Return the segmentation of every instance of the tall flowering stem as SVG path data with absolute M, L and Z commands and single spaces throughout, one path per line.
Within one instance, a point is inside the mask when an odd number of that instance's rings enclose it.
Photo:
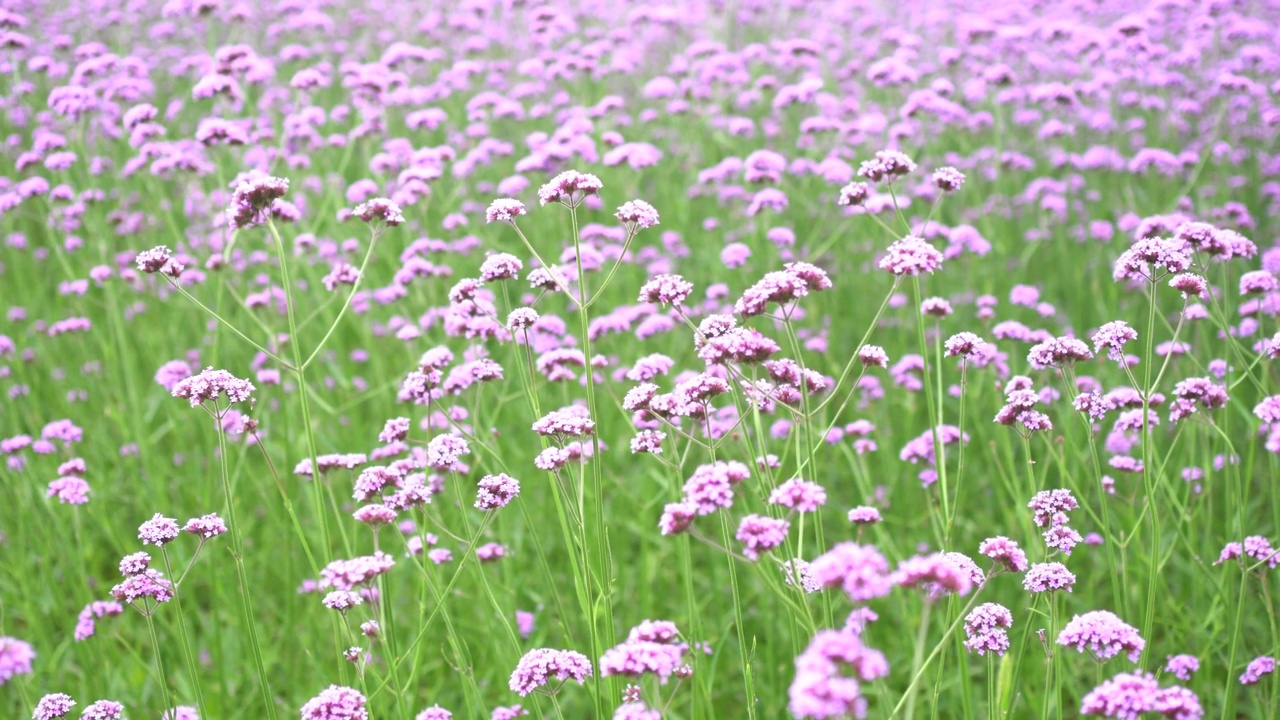
M 934 454 L 942 507 L 942 518 L 949 518 L 951 514 L 947 475 L 945 446 L 938 435 L 938 428 L 941 423 L 941 398 L 935 398 L 933 389 L 928 379 L 927 359 L 929 355 L 927 340 L 925 334 L 925 321 L 924 314 L 918 311 L 922 304 L 919 275 L 912 275 L 912 285 L 914 300 L 918 315 L 917 332 L 921 358 L 926 364 L 924 371 L 925 380 L 922 384 L 925 394 Z M 943 524 L 936 516 L 931 514 L 940 541 L 944 534 Z
M 287 318 L 294 361 L 292 368 L 297 378 L 300 408 L 303 422 L 303 434 L 306 440 L 308 457 L 313 471 L 312 479 L 314 510 L 319 518 L 322 536 L 325 550 L 331 547 L 330 531 L 324 504 L 322 483 L 319 474 L 318 451 L 316 445 L 310 407 L 308 388 L 305 375 L 305 365 L 297 327 L 294 297 L 288 259 L 283 240 L 274 222 L 268 218 L 267 226 L 276 246 L 285 298 Z
M 1145 343 L 1144 370 L 1142 408 L 1142 447 L 1144 468 L 1143 475 L 1146 508 L 1149 518 L 1151 536 L 1145 612 L 1143 622 L 1143 638 L 1151 638 L 1155 614 L 1155 601 L 1159 570 L 1160 528 L 1160 514 L 1155 507 L 1157 479 L 1154 462 L 1154 449 L 1150 416 L 1150 399 L 1155 389 L 1152 383 L 1152 367 L 1154 363 L 1153 340 L 1155 326 L 1157 301 L 1156 293 L 1157 287 L 1153 269 L 1152 281 L 1148 284 L 1149 303 Z
M 592 514 L 594 535 L 586 533 L 585 487 L 587 470 L 584 464 L 581 470 L 578 501 L 580 517 L 584 519 L 584 548 L 594 552 L 598 565 L 596 569 L 597 593 L 603 596 L 604 622 L 605 632 L 601 634 L 593 611 L 589 616 L 593 657 L 599 657 L 606 647 L 613 644 L 612 631 L 613 625 L 612 594 L 609 586 L 612 573 L 604 520 L 604 502 L 602 466 L 598 433 L 591 433 L 592 451 L 590 464 L 592 490 L 595 507 Z M 588 289 L 583 269 L 580 231 L 576 204 L 569 207 L 576 266 L 579 298 L 577 304 L 581 340 L 586 361 L 585 375 L 588 410 L 592 418 L 599 422 L 599 405 L 597 401 L 593 366 L 591 360 L 593 356 L 589 326 Z M 594 696 L 598 717 L 604 717 L 607 707 L 602 689 L 598 686 Z M 599 684 L 604 687 L 611 687 L 612 683 L 600 679 Z
M 266 709 L 267 718 L 275 720 L 277 715 L 269 680 L 264 660 L 255 617 L 253 611 L 248 578 L 245 570 L 242 532 L 236 516 L 235 501 L 232 493 L 226 436 L 219 416 L 214 416 L 214 424 L 218 440 L 221 482 L 227 507 L 228 530 L 232 540 L 232 552 L 237 574 L 245 625 L 248 634 L 255 667 L 259 678 L 260 689 Z
M 171 709 L 176 706 L 176 700 L 168 682 L 162 657 L 161 646 L 155 626 L 154 612 L 156 607 L 151 600 L 143 600 L 152 607 L 142 613 L 146 619 L 147 625 L 153 648 L 161 689 L 162 705 L 166 717 Z
M 182 580 L 186 576 L 186 572 L 180 577 L 174 575 L 167 549 L 162 544 L 161 553 L 165 568 L 166 576 L 170 578 L 173 584 L 174 596 L 173 602 L 177 607 L 179 626 L 179 631 L 184 657 L 196 697 L 197 708 L 202 715 L 208 716 L 199 670 L 188 631 L 185 611 L 180 587 Z M 203 546 L 203 538 L 187 569 L 188 572 Z
M 385 227 L 381 224 L 371 224 L 369 243 L 355 279 L 337 316 L 331 324 L 324 335 L 305 361 L 296 366 L 302 371 L 309 367 L 325 346 L 342 321 L 360 287 L 365 275 L 365 271 L 378 241 Z

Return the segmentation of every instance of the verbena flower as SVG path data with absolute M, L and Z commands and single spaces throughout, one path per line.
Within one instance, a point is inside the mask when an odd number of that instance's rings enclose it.
M 1061 630 L 1055 642 L 1066 647 L 1073 647 L 1082 652 L 1087 649 L 1100 661 L 1108 659 L 1123 652 L 1131 662 L 1137 662 L 1145 645 L 1136 628 L 1125 623 L 1109 611 L 1102 610 L 1088 612 L 1074 617 Z
M 571 679 L 581 684 L 593 674 L 591 663 L 587 657 L 575 651 L 538 648 L 527 652 L 520 660 L 510 678 L 509 688 L 523 697 L 553 680 L 566 681 Z
M 370 716 L 366 706 L 367 700 L 361 692 L 352 688 L 338 685 L 331 685 L 301 707 L 301 720 L 369 720 Z

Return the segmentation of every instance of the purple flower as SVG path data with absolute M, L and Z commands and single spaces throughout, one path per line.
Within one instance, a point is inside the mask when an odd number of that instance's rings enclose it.
M 933 273 L 941 268 L 944 257 L 942 252 L 922 238 L 908 235 L 890 245 L 885 256 L 879 262 L 878 267 L 898 276 L 915 276 L 924 273 Z
M 1026 570 L 1028 566 L 1028 559 L 1017 543 L 1003 536 L 996 536 L 982 541 L 979 546 L 979 553 L 1001 564 L 1005 569 L 1015 572 L 1021 572 Z
M 1247 666 L 1244 672 L 1239 678 L 1241 685 L 1249 685 L 1256 684 L 1264 675 L 1268 675 L 1274 672 L 1275 668 L 1275 658 L 1268 656 L 1260 656 L 1251 661 Z
M 1054 526 L 1064 524 L 1068 521 L 1067 512 L 1074 510 L 1080 506 L 1068 489 L 1056 489 L 1038 492 L 1027 505 L 1034 510 L 1034 523 L 1039 527 Z
M 255 388 L 249 381 L 236 378 L 226 371 L 209 367 L 197 375 L 192 376 L 179 381 L 173 386 L 171 393 L 174 397 L 188 400 L 193 408 L 208 402 L 215 402 L 220 394 L 230 403 L 238 403 L 250 400 Z
M 852 717 L 865 717 L 867 700 L 861 695 L 861 683 L 885 677 L 889 670 L 887 661 L 879 651 L 866 647 L 857 633 L 847 631 L 819 630 L 804 651 L 796 660 L 796 674 L 789 689 L 789 711 L 798 718 L 829 719 Z
M 693 284 L 687 281 L 682 276 L 671 274 L 662 274 L 652 278 L 641 287 L 639 295 L 639 302 L 658 303 L 664 305 L 681 306 L 693 291 Z
M 663 641 L 655 637 L 645 637 L 643 633 L 638 633 L 633 629 L 630 638 L 605 652 L 599 663 L 601 677 L 620 676 L 639 678 L 647 674 L 655 675 L 663 684 L 681 667 L 687 646 L 671 642 L 673 638 Z
M 860 506 L 848 510 L 848 521 L 853 524 L 868 525 L 881 522 L 882 518 L 878 509 L 868 506 Z
M 369 720 L 365 696 L 357 690 L 345 686 L 331 685 L 301 707 L 301 720 Z
M 595 423 L 586 414 L 585 408 L 570 407 L 552 411 L 532 424 L 533 431 L 542 436 L 569 437 L 581 437 L 593 434 L 595 429 Z
M 509 198 L 499 198 L 492 201 L 486 210 L 485 217 L 487 223 L 500 222 L 514 223 L 516 217 L 527 214 L 525 206 L 521 201 Z
M 871 367 L 887 367 L 890 358 L 882 347 L 871 345 L 865 345 L 860 347 L 857 353 L 859 360 L 864 366 Z
M 235 186 L 231 203 L 226 211 L 234 228 L 242 229 L 262 220 L 264 211 L 270 209 L 277 199 L 282 198 L 289 188 L 289 181 L 286 179 L 257 174 L 239 181 Z
M 1096 352 L 1101 353 L 1105 348 L 1109 359 L 1118 362 L 1124 362 L 1123 346 L 1128 342 L 1137 339 L 1138 333 L 1124 321 L 1113 321 L 1105 324 L 1099 328 L 1091 338 Z
M 540 204 L 545 205 L 555 202 L 559 202 L 570 207 L 576 207 L 588 196 L 597 194 L 603 187 L 602 182 L 594 175 L 571 170 L 567 170 L 554 177 L 540 188 L 538 192 Z
M 797 478 L 793 478 L 776 487 L 771 493 L 769 499 L 770 503 L 801 512 L 814 512 L 826 502 L 827 496 L 825 489 L 819 484 Z
M 874 158 L 862 162 L 858 171 L 858 175 L 874 182 L 889 180 L 904 176 L 915 170 L 917 166 L 912 159 L 900 151 L 892 150 L 876 151 Z
M 981 582 L 981 572 L 977 573 L 976 583 L 973 573 L 977 567 L 967 567 L 954 556 L 958 555 L 966 560 L 965 556 L 955 553 L 937 553 L 929 555 L 915 556 L 902 561 L 892 576 L 893 583 L 905 587 L 922 587 L 931 593 L 943 591 L 964 595 L 968 593 L 974 585 Z M 972 566 L 971 559 L 967 564 Z
M 81 478 L 73 476 L 66 476 L 54 480 L 49 483 L 46 493 L 47 497 L 56 497 L 61 504 L 82 505 L 88 502 L 91 489 L 88 483 Z
M 1028 361 L 1033 369 L 1044 369 L 1052 367 L 1062 367 L 1093 358 L 1093 354 L 1084 342 L 1075 338 L 1065 337 L 1059 337 L 1033 345 L 1028 354 Z
M 1038 563 L 1031 566 L 1024 577 L 1023 584 L 1025 590 L 1034 593 L 1050 592 L 1064 589 L 1071 593 L 1076 577 L 1064 565 L 1054 562 Z
M 649 229 L 659 224 L 659 213 L 645 201 L 636 199 L 625 203 L 617 209 L 615 216 L 629 232 L 633 233 L 641 229 Z
M 425 709 L 415 716 L 415 720 L 451 720 L 453 716 L 451 712 L 437 705 L 433 706 Z
M 944 192 L 955 192 L 965 183 L 965 175 L 955 168 L 948 166 L 944 166 L 935 170 L 932 175 L 932 180 L 935 186 L 940 190 Z
M 119 570 L 122 576 L 127 577 L 142 573 L 148 569 L 150 565 L 151 558 L 149 554 L 145 552 L 137 552 L 125 556 L 119 563 Z
M 1137 662 L 1146 643 L 1136 629 L 1125 623 L 1112 613 L 1107 611 L 1093 611 L 1075 616 L 1062 628 L 1056 642 L 1065 647 L 1073 647 L 1082 652 L 1087 648 L 1100 662 L 1124 652 L 1131 662 Z
M 787 520 L 751 514 L 742 518 L 736 534 L 736 539 L 744 544 L 743 554 L 749 559 L 757 560 L 761 552 L 768 551 L 782 544 L 785 540 L 790 524 Z
M 352 212 L 353 216 L 367 223 L 380 222 L 392 227 L 402 224 L 405 220 L 399 205 L 395 202 L 386 198 L 373 198 L 357 206 Z
M 1013 616 L 1006 607 L 995 603 L 983 603 L 972 610 L 965 619 L 964 624 L 967 637 L 965 648 L 982 656 L 989 652 L 1002 657 L 1010 646 L 1007 630 L 1013 626 Z
M 496 253 L 486 257 L 480 268 L 480 276 L 482 281 L 489 282 L 516 279 L 523 268 L 523 263 L 517 256 L 506 253 Z
M 510 689 L 523 697 L 546 684 L 553 678 L 563 682 L 572 679 L 581 684 L 593 673 L 590 661 L 587 657 L 575 651 L 538 648 L 528 652 L 521 658 L 511 676 L 509 683 Z
M 841 587 L 853 602 L 862 603 L 888 594 L 892 588 L 888 562 L 876 548 L 842 541 L 810 563 L 810 572 L 815 582 L 824 587 Z
M 228 528 L 220 516 L 211 513 L 197 518 L 190 518 L 182 528 L 184 532 L 196 535 L 205 540 L 228 532 Z
M 518 481 L 503 473 L 495 475 L 486 475 L 479 481 L 477 498 L 475 504 L 476 509 L 490 510 L 504 507 L 519 494 L 520 488 Z
M 123 603 L 132 604 L 141 599 L 148 599 L 157 603 L 166 603 L 173 598 L 172 584 L 158 571 L 153 569 L 148 569 L 138 574 L 129 576 L 111 589 L 110 594 L 116 600 Z
M 175 519 L 165 517 L 157 512 L 153 518 L 141 524 L 138 531 L 138 538 L 144 544 L 153 544 L 157 546 L 162 546 L 178 537 L 180 529 Z
M 1191 675 L 1199 670 L 1200 665 L 1199 661 L 1196 657 L 1185 654 L 1168 656 L 1164 671 L 1172 674 L 1184 682 L 1190 680 Z
M 659 522 L 659 527 L 662 535 L 670 535 L 679 534 L 687 530 L 699 513 L 699 505 L 692 500 L 666 504 Z
M 33 720 L 53 720 L 65 717 L 76 704 L 68 695 L 61 693 L 45 694 L 38 702 L 32 716 Z
M 81 720 L 119 720 L 123 717 L 124 707 L 121 703 L 109 700 L 99 700 L 85 707 L 80 716 Z
M 1162 689 L 1151 674 L 1120 673 L 1091 690 L 1082 701 L 1081 713 L 1122 720 L 1139 720 L 1143 713 L 1153 712 L 1159 713 L 1172 720 L 1200 720 L 1203 716 L 1203 711 L 1195 695 L 1182 686 L 1170 686 Z
M 14 677 L 20 675 L 27 675 L 32 673 L 32 662 L 36 655 L 31 645 L 24 641 L 11 637 L 0 637 L 0 687 L 5 684 Z
M 179 277 L 184 269 L 182 265 L 174 261 L 168 247 L 162 245 L 139 253 L 136 257 L 137 269 L 141 272 L 152 274 L 159 272 L 174 278 Z

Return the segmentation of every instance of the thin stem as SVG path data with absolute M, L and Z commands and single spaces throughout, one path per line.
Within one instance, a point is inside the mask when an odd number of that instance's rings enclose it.
M 227 458 L 228 453 L 226 439 L 220 420 L 215 417 L 214 423 L 218 438 L 222 486 L 227 506 L 227 517 L 233 548 L 233 558 L 238 580 L 244 618 L 253 657 L 268 718 L 274 720 L 277 716 L 253 612 L 248 580 L 244 565 L 242 532 L 236 517 L 235 505 L 230 482 L 230 471 Z
M 195 693 L 197 708 L 202 717 L 209 717 L 205 703 L 199 671 L 189 634 L 182 597 L 180 590 L 181 578 L 175 579 L 171 566 L 171 562 L 166 549 L 162 544 L 161 553 L 165 568 L 166 576 L 173 579 L 174 603 L 177 608 L 179 627 L 179 632 L 184 657 Z M 182 577 L 186 576 L 203 546 L 203 540 Z
M 365 271 L 381 233 L 381 229 L 374 227 L 371 231 L 369 244 L 358 271 L 358 274 L 344 303 L 337 316 L 327 330 L 325 334 L 306 360 L 297 366 L 303 370 L 310 366 L 313 361 L 325 346 L 341 322 L 349 308 L 355 295 L 358 291 L 365 276 Z M 296 346 L 297 340 L 295 335 L 294 340 Z
M 146 618 L 148 628 L 152 643 L 161 686 L 161 691 L 163 700 L 164 716 L 167 717 L 170 713 L 170 709 L 176 706 L 176 698 L 174 698 L 168 683 L 162 658 L 161 647 L 155 627 L 154 614 L 155 606 L 143 613 Z

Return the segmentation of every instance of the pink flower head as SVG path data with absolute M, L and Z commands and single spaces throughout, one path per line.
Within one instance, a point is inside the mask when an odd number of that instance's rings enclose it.
M 1119 673 L 1092 690 L 1082 700 L 1081 713 L 1121 720 L 1138 720 L 1145 713 L 1157 713 L 1173 720 L 1200 720 L 1203 716 L 1203 710 L 1196 696 L 1190 691 L 1180 686 L 1161 687 L 1152 675 L 1140 673 Z
M 644 201 L 636 199 L 625 203 L 617 209 L 615 216 L 629 232 L 635 232 L 641 229 L 649 229 L 659 224 L 659 214 L 651 205 Z
M 970 591 L 975 583 L 970 568 L 964 567 L 953 558 L 951 553 L 937 553 L 912 557 L 901 562 L 891 578 L 896 585 L 907 587 L 921 587 L 931 592 L 944 591 L 964 595 Z
M 136 257 L 136 264 L 139 271 L 150 274 L 159 273 L 175 278 L 180 277 L 184 267 L 173 259 L 171 252 L 168 247 L 161 245 L 139 253 Z
M 1042 527 L 1065 524 L 1068 518 L 1066 513 L 1078 508 L 1079 504 L 1068 489 L 1056 489 L 1038 492 L 1027 505 L 1034 511 L 1034 521 L 1037 526 Z
M 889 362 L 889 358 L 886 352 L 882 347 L 873 345 L 865 345 L 860 347 L 857 353 L 858 359 L 864 366 L 871 367 L 886 367 Z
M 177 382 L 173 387 L 171 393 L 174 397 L 188 400 L 192 407 L 215 401 L 221 395 L 229 403 L 238 403 L 250 400 L 255 388 L 252 383 L 235 377 L 225 370 L 214 370 L 211 366 L 200 373 Z
M 868 506 L 860 506 L 848 510 L 848 522 L 859 525 L 867 525 L 879 523 L 882 519 L 880 512 L 876 508 Z
M 883 654 L 864 645 L 859 635 L 852 631 L 820 630 L 797 659 L 795 676 L 789 689 L 789 711 L 797 718 L 825 719 L 847 717 L 866 717 L 866 700 L 861 693 L 861 683 L 875 680 L 888 675 L 889 667 Z
M 157 512 L 153 518 L 143 523 L 138 529 L 138 538 L 144 544 L 153 544 L 157 546 L 162 546 L 178 537 L 180 529 L 175 519 L 165 517 Z
M 1169 281 L 1169 286 L 1178 291 L 1182 294 L 1184 298 L 1201 297 L 1206 297 L 1208 290 L 1208 284 L 1206 278 L 1194 273 L 1180 273 L 1173 276 Z
M 1101 353 L 1105 348 L 1109 359 L 1121 363 L 1124 359 L 1123 347 L 1127 342 L 1137 339 L 1138 333 L 1124 321 L 1113 321 L 1105 324 L 1099 328 L 1091 338 L 1096 352 Z
M 689 282 L 679 275 L 671 274 L 661 274 L 650 279 L 641 287 L 638 300 L 642 302 L 655 303 L 680 307 L 693 291 L 693 284 Z
M 84 479 L 74 476 L 64 476 L 50 482 L 47 489 L 47 497 L 56 497 L 61 504 L 79 505 L 86 504 L 89 500 L 90 486 Z
M 68 695 L 61 693 L 45 694 L 38 702 L 32 716 L 33 720 L 55 720 L 66 717 L 77 703 Z
M 898 276 L 915 276 L 924 273 L 933 273 L 941 268 L 944 257 L 942 252 L 922 238 L 909 235 L 890 244 L 885 256 L 879 261 L 878 267 Z
M 587 657 L 575 651 L 539 648 L 530 651 L 521 658 L 511 676 L 509 683 L 510 689 L 523 697 L 546 684 L 553 679 L 561 681 L 573 680 L 581 684 L 593 674 L 591 663 Z
M 810 563 L 810 572 L 814 581 L 822 587 L 841 587 L 853 602 L 860 603 L 889 594 L 893 584 L 890 579 L 888 562 L 876 548 L 842 541 Z
M 540 204 L 545 206 L 556 201 L 571 207 L 576 207 L 585 197 L 598 194 L 603 185 L 599 178 L 594 175 L 571 170 L 567 170 L 554 177 L 540 188 L 538 192 Z
M 503 473 L 495 475 L 486 475 L 479 481 L 477 498 L 475 504 L 476 509 L 490 510 L 504 507 L 519 494 L 520 488 L 518 481 Z
M 1263 676 L 1272 674 L 1275 669 L 1275 658 L 1268 656 L 1260 656 L 1251 661 L 1247 666 L 1244 672 L 1239 678 L 1241 685 L 1252 685 L 1257 683 Z
M 1010 646 L 1007 630 L 1012 627 L 1013 619 L 1011 612 L 1004 606 L 994 603 L 983 603 L 972 610 L 965 618 L 964 627 L 967 637 L 965 648 L 980 655 L 991 653 L 1002 657 Z
M 208 514 L 203 516 L 189 519 L 183 527 L 183 531 L 197 536 L 206 540 L 228 532 L 225 522 L 216 514 Z
M 32 662 L 36 655 L 31 645 L 25 641 L 10 637 L 0 637 L 0 687 L 14 677 L 20 675 L 27 675 L 32 673 Z
M 226 211 L 234 228 L 242 229 L 262 220 L 264 212 L 270 209 L 277 200 L 283 197 L 288 190 L 290 182 L 286 179 L 257 174 L 239 181 L 234 188 L 231 204 Z
M 523 262 L 517 257 L 507 253 L 496 253 L 485 258 L 480 267 L 480 280 L 487 282 L 516 279 L 523 268 Z
M 1028 354 L 1028 363 L 1035 369 L 1044 369 L 1052 367 L 1062 367 L 1093 358 L 1093 354 L 1085 343 L 1079 339 L 1068 337 L 1058 337 L 1033 345 Z
M 509 198 L 499 198 L 492 201 L 486 210 L 485 217 L 487 223 L 500 222 L 514 223 L 517 217 L 527 214 L 526 207 L 521 201 Z
M 1104 661 L 1124 652 L 1131 662 L 1137 662 L 1145 645 L 1136 628 L 1125 623 L 1112 613 L 1107 611 L 1094 611 L 1076 616 L 1063 627 L 1056 641 L 1060 646 L 1073 647 L 1079 651 L 1089 650 L 1097 660 Z
M 369 720 L 369 713 L 366 707 L 367 700 L 363 694 L 353 688 L 335 685 L 331 685 L 301 707 L 301 720 Z
M 367 223 L 382 223 L 393 227 L 402 224 L 405 220 L 401 209 L 397 203 L 387 198 L 373 198 L 358 205 L 352 212 L 353 216 Z
M 737 530 L 736 539 L 744 544 L 743 554 L 749 559 L 757 560 L 761 552 L 768 551 L 782 544 L 785 540 L 790 524 L 787 520 L 751 514 L 743 517 Z
M 912 159 L 900 151 L 892 150 L 877 151 L 874 158 L 862 162 L 858 171 L 858 175 L 874 182 L 885 180 L 892 180 L 906 175 L 915 170 L 917 166 Z
M 966 180 L 965 175 L 955 168 L 948 166 L 944 166 L 935 170 L 932 175 L 932 180 L 935 187 L 944 192 L 950 193 L 959 190 Z
M 777 486 L 771 493 L 769 499 L 770 503 L 800 512 L 814 512 L 826 502 L 827 498 L 826 490 L 819 484 L 797 478 L 793 478 Z
M 837 204 L 841 206 L 862 206 L 871 194 L 871 188 L 865 183 L 855 181 L 849 183 L 841 188 L 837 201 Z
M 1040 563 L 1032 565 L 1024 577 L 1023 586 L 1028 592 L 1040 593 L 1064 590 L 1071 593 L 1076 577 L 1064 565 L 1054 562 Z
M 1022 572 L 1028 568 L 1028 561 L 1026 555 L 1016 542 L 1002 536 L 997 536 L 984 540 L 979 546 L 979 553 L 997 562 L 1009 571 Z

